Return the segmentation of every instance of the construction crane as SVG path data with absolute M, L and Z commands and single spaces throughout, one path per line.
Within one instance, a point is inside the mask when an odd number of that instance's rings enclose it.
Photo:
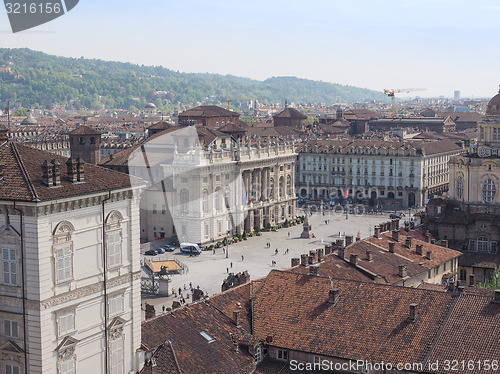
M 233 102 L 240 102 L 244 101 L 259 100 L 254 98 L 250 98 L 248 99 L 231 99 L 227 100 L 228 106 L 228 110 L 230 110 L 230 103 Z
M 384 89 L 384 94 L 391 98 L 391 108 L 392 116 L 396 118 L 396 107 L 395 94 L 398 93 L 407 93 L 427 90 L 424 88 L 407 88 L 405 89 Z

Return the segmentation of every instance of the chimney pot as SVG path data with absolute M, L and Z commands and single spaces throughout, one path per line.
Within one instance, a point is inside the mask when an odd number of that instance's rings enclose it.
M 500 290 L 498 289 L 494 291 L 496 292 L 495 293 L 493 301 L 495 303 L 500 303 Z
M 309 252 L 309 256 L 313 258 L 313 263 L 317 262 L 317 251 L 315 250 L 310 250 Z
M 353 236 L 349 235 L 347 237 L 346 235 L 345 241 L 346 239 L 346 243 L 345 245 L 347 246 L 353 243 Z
M 45 186 L 52 187 L 53 185 L 53 164 L 47 160 L 45 160 L 42 164 L 43 182 Z
M 372 251 L 370 250 L 366 250 L 366 260 L 368 261 L 372 261 Z
M 67 169 L 67 175 L 69 179 L 72 183 L 76 183 L 78 180 L 77 168 L 77 164 L 76 159 L 72 158 L 70 158 L 66 161 Z
M 306 254 L 302 254 L 301 257 L 301 265 L 303 266 L 307 266 L 308 262 L 308 255 Z
M 332 304 L 336 304 L 338 300 L 340 294 L 340 290 L 335 288 L 333 288 L 329 290 L 329 294 L 328 303 Z
M 310 265 L 314 264 L 314 256 L 309 255 L 308 258 L 308 264 Z
M 239 326 L 239 317 L 240 311 L 236 310 L 234 311 L 233 312 L 233 321 L 234 325 Z
M 351 254 L 350 257 L 350 263 L 355 266 L 357 265 L 357 261 L 358 255 L 356 254 Z
M 411 304 L 410 307 L 410 320 L 412 321 L 416 321 L 418 317 L 418 309 L 417 311 L 418 304 Z
M 60 166 L 61 168 L 61 163 L 55 159 L 52 160 L 53 170 L 53 186 L 60 186 L 61 184 L 61 173 Z
M 448 286 L 448 290 L 452 292 L 455 290 L 455 283 L 454 281 L 450 281 Z
M 393 230 L 392 233 L 392 238 L 395 242 L 399 242 L 399 230 Z
M 428 260 L 432 260 L 432 251 L 427 251 L 426 256 L 426 257 Z
M 447 248 L 448 248 L 448 240 L 444 239 L 445 240 L 441 240 L 441 246 Z
M 291 261 L 291 267 L 294 267 L 300 264 L 300 259 L 298 258 L 292 258 Z
M 319 274 L 319 266 L 315 265 L 317 266 L 309 266 L 309 275 L 318 276 Z
M 380 236 L 380 226 L 376 225 L 374 228 L 374 236 L 375 238 L 379 238 Z
M 80 157 L 79 156 L 76 160 L 77 164 L 77 176 L 78 182 L 84 182 L 85 180 L 84 176 L 85 172 L 84 167 L 84 162 L 82 158 Z
M 430 239 L 430 243 L 432 244 L 435 244 L 435 239 Z
M 416 253 L 421 256 L 423 255 L 423 245 L 421 244 L 417 244 L 416 247 Z
M 412 238 L 413 239 L 411 236 L 407 236 L 406 239 L 406 245 L 410 250 L 412 247 L 412 240 L 413 242 Z
M 342 246 L 341 248 L 338 248 L 337 254 L 339 255 L 337 256 L 343 259 L 345 258 L 345 250 Z
M 324 254 L 323 256 L 324 250 L 323 248 L 318 248 L 316 251 L 317 257 L 317 261 L 320 262 L 323 260 Z
M 474 274 L 470 274 L 469 279 L 469 286 L 473 287 L 474 285 L 475 287 L 475 276 Z
M 389 252 L 391 253 L 395 253 L 395 242 L 391 241 L 388 242 L 389 246 Z
M 399 276 L 403 278 L 407 277 L 407 265 L 402 264 L 404 265 L 399 265 Z

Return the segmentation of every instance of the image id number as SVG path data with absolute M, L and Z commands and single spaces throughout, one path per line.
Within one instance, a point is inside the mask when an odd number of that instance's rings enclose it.
M 51 14 L 53 13 L 58 14 L 63 12 L 61 5 L 58 3 L 28 3 L 30 4 L 25 3 L 23 4 L 14 2 L 12 3 L 6 3 L 7 14 Z

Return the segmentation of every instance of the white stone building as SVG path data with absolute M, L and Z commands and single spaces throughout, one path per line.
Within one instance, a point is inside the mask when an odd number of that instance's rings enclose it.
M 410 207 L 422 206 L 429 197 L 447 190 L 448 186 L 448 164 L 449 158 L 462 152 L 462 147 L 451 141 L 421 142 L 385 142 L 377 140 L 328 140 L 301 146 L 298 157 L 296 187 L 299 198 L 340 202 L 345 199 L 345 191 L 348 190 L 348 199 L 355 203 L 362 203 L 374 208 L 387 209 L 404 209 Z
M 127 175 L 73 160 L 66 162 L 65 158 L 15 143 L 4 142 L 0 147 L 0 248 L 2 259 L 0 270 L 0 372 L 9 374 L 28 373 L 107 373 L 119 374 L 137 372 L 143 359 L 140 352 L 141 342 L 139 215 L 138 203 Z

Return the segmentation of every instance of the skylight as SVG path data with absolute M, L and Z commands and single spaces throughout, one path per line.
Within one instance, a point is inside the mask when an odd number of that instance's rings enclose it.
M 207 343 L 211 343 L 215 341 L 215 339 L 210 336 L 210 335 L 203 331 L 199 333 L 209 342 Z

